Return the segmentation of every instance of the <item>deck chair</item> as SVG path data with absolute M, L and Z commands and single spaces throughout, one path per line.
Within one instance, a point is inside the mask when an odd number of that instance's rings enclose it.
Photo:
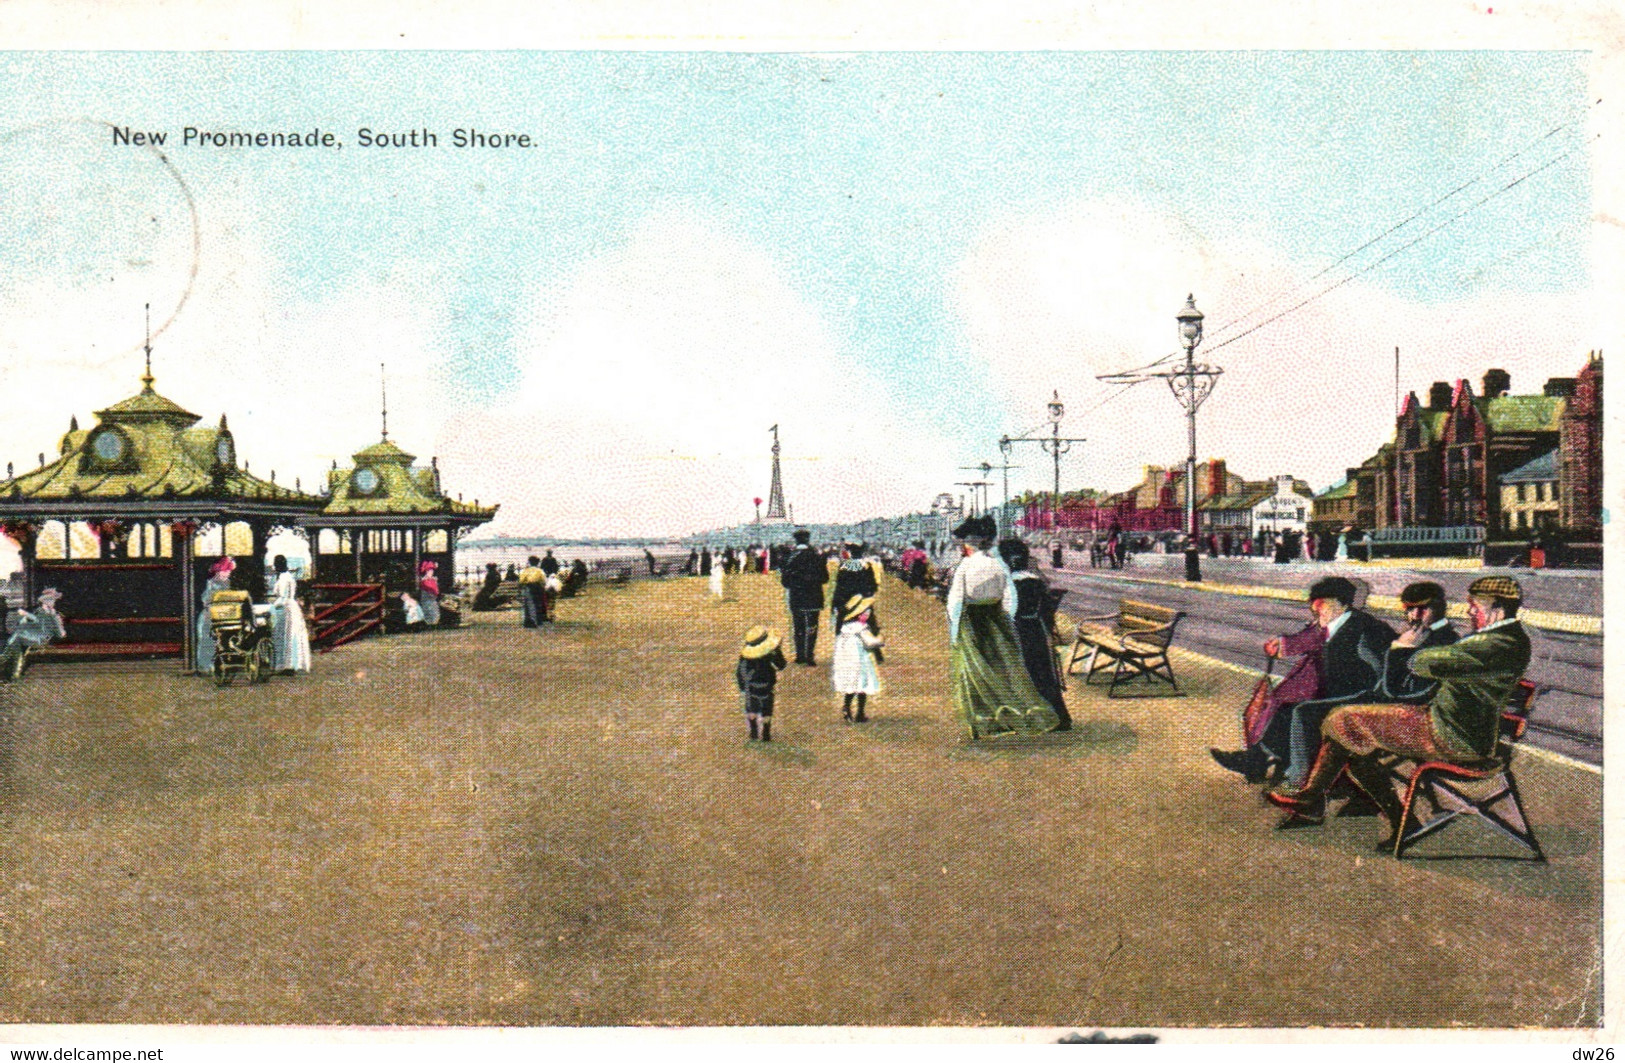
M 1500 735 L 1494 755 L 1481 762 L 1467 764 L 1442 761 L 1401 761 L 1394 766 L 1394 779 L 1403 784 L 1402 811 L 1393 855 L 1399 859 L 1419 840 L 1438 832 L 1462 816 L 1475 816 L 1534 855 L 1534 862 L 1545 862 L 1545 857 L 1526 816 L 1511 764 L 1515 744 L 1524 735 L 1536 691 L 1535 683 L 1521 678 L 1502 713 Z M 1424 821 L 1418 813 L 1418 801 L 1425 801 L 1433 814 Z

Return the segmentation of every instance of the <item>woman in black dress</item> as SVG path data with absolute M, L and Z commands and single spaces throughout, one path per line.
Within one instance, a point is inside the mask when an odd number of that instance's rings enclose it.
M 1023 661 L 1035 687 L 1054 709 L 1059 719 L 1057 731 L 1070 730 L 1071 722 L 1061 690 L 1051 635 L 1053 629 L 1054 611 L 1045 581 L 1030 569 L 1030 553 L 1026 544 L 1016 539 L 1007 539 L 999 543 L 998 551 L 1013 574 L 1005 605 L 1010 611 Z

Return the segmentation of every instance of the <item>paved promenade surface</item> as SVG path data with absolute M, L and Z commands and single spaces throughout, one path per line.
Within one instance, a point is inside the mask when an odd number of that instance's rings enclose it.
M 747 744 L 730 677 L 741 633 L 756 620 L 782 625 L 781 595 L 768 577 L 741 577 L 720 604 L 697 578 L 598 588 L 562 605 L 556 630 L 522 631 L 514 613 L 480 615 L 469 629 L 371 641 L 318 657 L 313 676 L 221 691 L 162 666 L 135 674 L 53 664 L 0 691 L 0 1021 L 423 1024 L 1007 1024 L 1069 1027 L 1194 1025 L 1566 1026 L 1599 1021 L 1600 777 L 1530 757 L 1518 771 L 1551 864 L 1438 856 L 1511 852 L 1474 822 L 1453 826 L 1402 863 L 1373 853 L 1373 820 L 1332 820 L 1322 829 L 1280 833 L 1257 793 L 1210 763 L 1206 746 L 1235 743 L 1236 712 L 1252 681 L 1230 669 L 1179 658 L 1185 697 L 1115 698 L 1073 687 L 1074 733 L 969 745 L 949 714 L 941 605 L 887 581 L 879 606 L 890 644 L 872 724 L 842 725 L 825 668 L 786 671 L 773 745 Z

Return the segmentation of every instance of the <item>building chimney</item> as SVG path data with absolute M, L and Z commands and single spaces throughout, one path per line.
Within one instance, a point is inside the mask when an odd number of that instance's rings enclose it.
M 1290 475 L 1278 475 L 1276 478 L 1276 495 L 1290 495 L 1295 493 L 1294 482 L 1294 477 Z
M 1503 369 L 1492 368 L 1486 371 L 1482 379 L 1482 397 L 1487 398 L 1496 398 L 1507 394 L 1510 389 L 1510 374 Z
M 1428 394 L 1428 410 L 1436 412 L 1442 412 L 1449 409 L 1452 392 L 1451 386 L 1447 382 L 1437 381 L 1431 384 Z
M 1543 390 L 1544 396 L 1550 398 L 1572 398 L 1575 392 L 1576 380 L 1572 378 L 1553 377 L 1548 379 Z
M 1227 469 L 1225 459 L 1210 458 L 1208 464 L 1208 497 L 1221 497 L 1228 494 L 1227 485 Z

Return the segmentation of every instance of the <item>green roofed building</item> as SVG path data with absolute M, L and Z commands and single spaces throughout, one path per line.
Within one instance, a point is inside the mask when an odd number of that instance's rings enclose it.
M 456 540 L 493 518 L 498 508 L 450 498 L 442 491 L 437 459 L 424 468 L 414 467 L 415 457 L 388 439 L 386 427 L 379 441 L 353 454 L 351 468 L 334 467 L 329 473 L 325 505 L 309 521 L 317 579 L 325 583 L 383 583 L 388 592 L 416 591 L 423 561 L 433 561 L 441 591 L 449 590 L 455 571 Z
M 296 528 L 323 508 L 326 499 L 252 475 L 240 460 L 224 414 L 215 427 L 155 391 L 149 363 L 139 394 L 96 412 L 97 423 L 82 430 L 75 415 L 53 454 L 41 453 L 39 468 L 17 475 L 9 464 L 0 487 L 0 530 L 21 548 L 26 599 L 31 604 L 46 585 L 60 590 L 67 634 L 51 652 L 153 656 L 183 655 L 190 661 L 200 592 L 208 570 L 223 553 L 238 564 L 233 583 L 258 594 L 263 591 L 265 543 L 278 530 Z

